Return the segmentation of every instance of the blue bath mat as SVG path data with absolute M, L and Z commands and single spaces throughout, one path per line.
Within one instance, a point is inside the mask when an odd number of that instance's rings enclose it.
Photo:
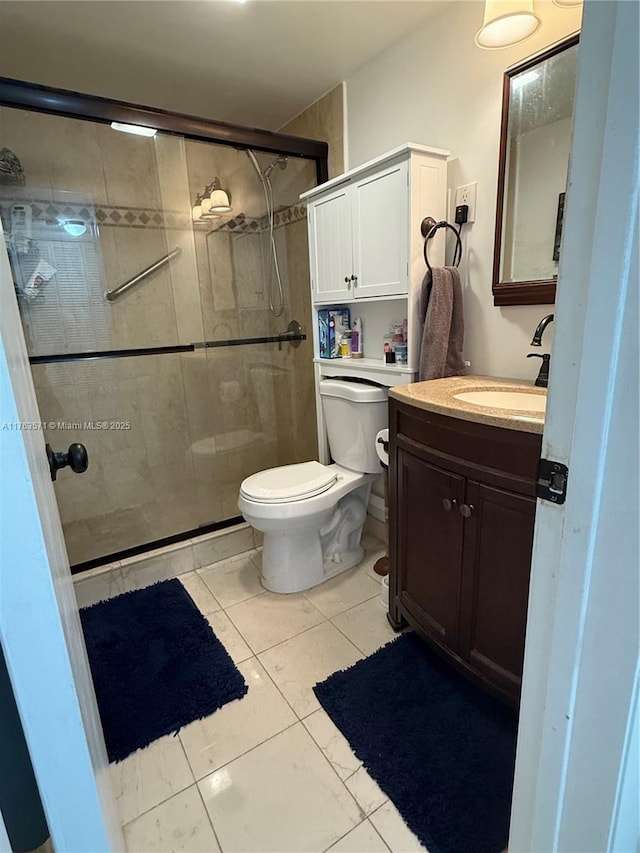
M 110 762 L 119 761 L 135 751 L 195 720 L 205 717 L 229 702 L 245 695 L 248 689 L 242 676 L 179 580 L 173 579 L 139 590 L 124 594 L 81 610 L 80 615 Z
M 458 674 L 414 635 L 407 633 L 349 669 L 338 672 L 313 688 L 320 702 L 370 774 L 395 805 L 407 824 L 431 853 L 498 853 L 507 846 L 515 760 L 517 715 Z

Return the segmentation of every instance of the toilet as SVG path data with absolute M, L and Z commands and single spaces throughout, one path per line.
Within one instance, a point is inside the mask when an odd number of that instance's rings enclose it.
M 387 388 L 356 380 L 326 379 L 320 382 L 319 389 L 333 464 L 325 465 L 315 461 L 272 468 L 250 476 L 241 483 L 238 506 L 246 521 L 264 534 L 262 558 L 262 584 L 268 590 L 280 593 L 298 592 L 312 587 L 360 562 L 364 555 L 360 540 L 372 483 L 381 470 L 375 447 L 376 433 L 387 426 Z

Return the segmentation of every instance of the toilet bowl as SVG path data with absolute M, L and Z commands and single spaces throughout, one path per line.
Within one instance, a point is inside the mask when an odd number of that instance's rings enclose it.
M 360 542 L 372 481 L 379 475 L 380 467 L 375 448 L 375 436 L 387 423 L 387 389 L 367 383 L 333 379 L 320 382 L 320 392 L 333 464 L 326 466 L 314 461 L 268 469 L 248 477 L 241 486 L 238 504 L 241 513 L 252 526 L 264 533 L 262 560 L 262 584 L 268 590 L 281 593 L 292 593 L 310 588 L 360 562 L 364 555 Z

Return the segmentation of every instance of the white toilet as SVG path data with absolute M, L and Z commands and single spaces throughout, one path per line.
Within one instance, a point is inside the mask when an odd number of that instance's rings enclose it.
M 360 562 L 364 556 L 360 539 L 372 482 L 381 470 L 375 447 L 376 433 L 387 426 L 387 388 L 357 381 L 327 379 L 320 382 L 320 392 L 333 464 L 326 466 L 314 461 L 269 469 L 248 477 L 241 484 L 238 506 L 247 522 L 264 533 L 262 564 L 262 583 L 267 590 L 280 593 L 292 593 L 310 588 Z

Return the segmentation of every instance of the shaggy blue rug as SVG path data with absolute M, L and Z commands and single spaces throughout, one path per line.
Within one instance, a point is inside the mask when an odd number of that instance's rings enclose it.
M 431 853 L 497 853 L 507 846 L 516 749 L 517 715 L 458 674 L 413 634 L 405 634 L 347 670 L 337 672 L 313 689 L 320 702 L 370 774 L 395 805 L 407 824 Z
M 229 702 L 245 695 L 248 689 L 244 679 L 179 580 L 173 579 L 139 590 L 124 594 L 81 610 L 80 615 L 110 762 L 119 761 L 135 751 L 195 720 L 205 717 Z

